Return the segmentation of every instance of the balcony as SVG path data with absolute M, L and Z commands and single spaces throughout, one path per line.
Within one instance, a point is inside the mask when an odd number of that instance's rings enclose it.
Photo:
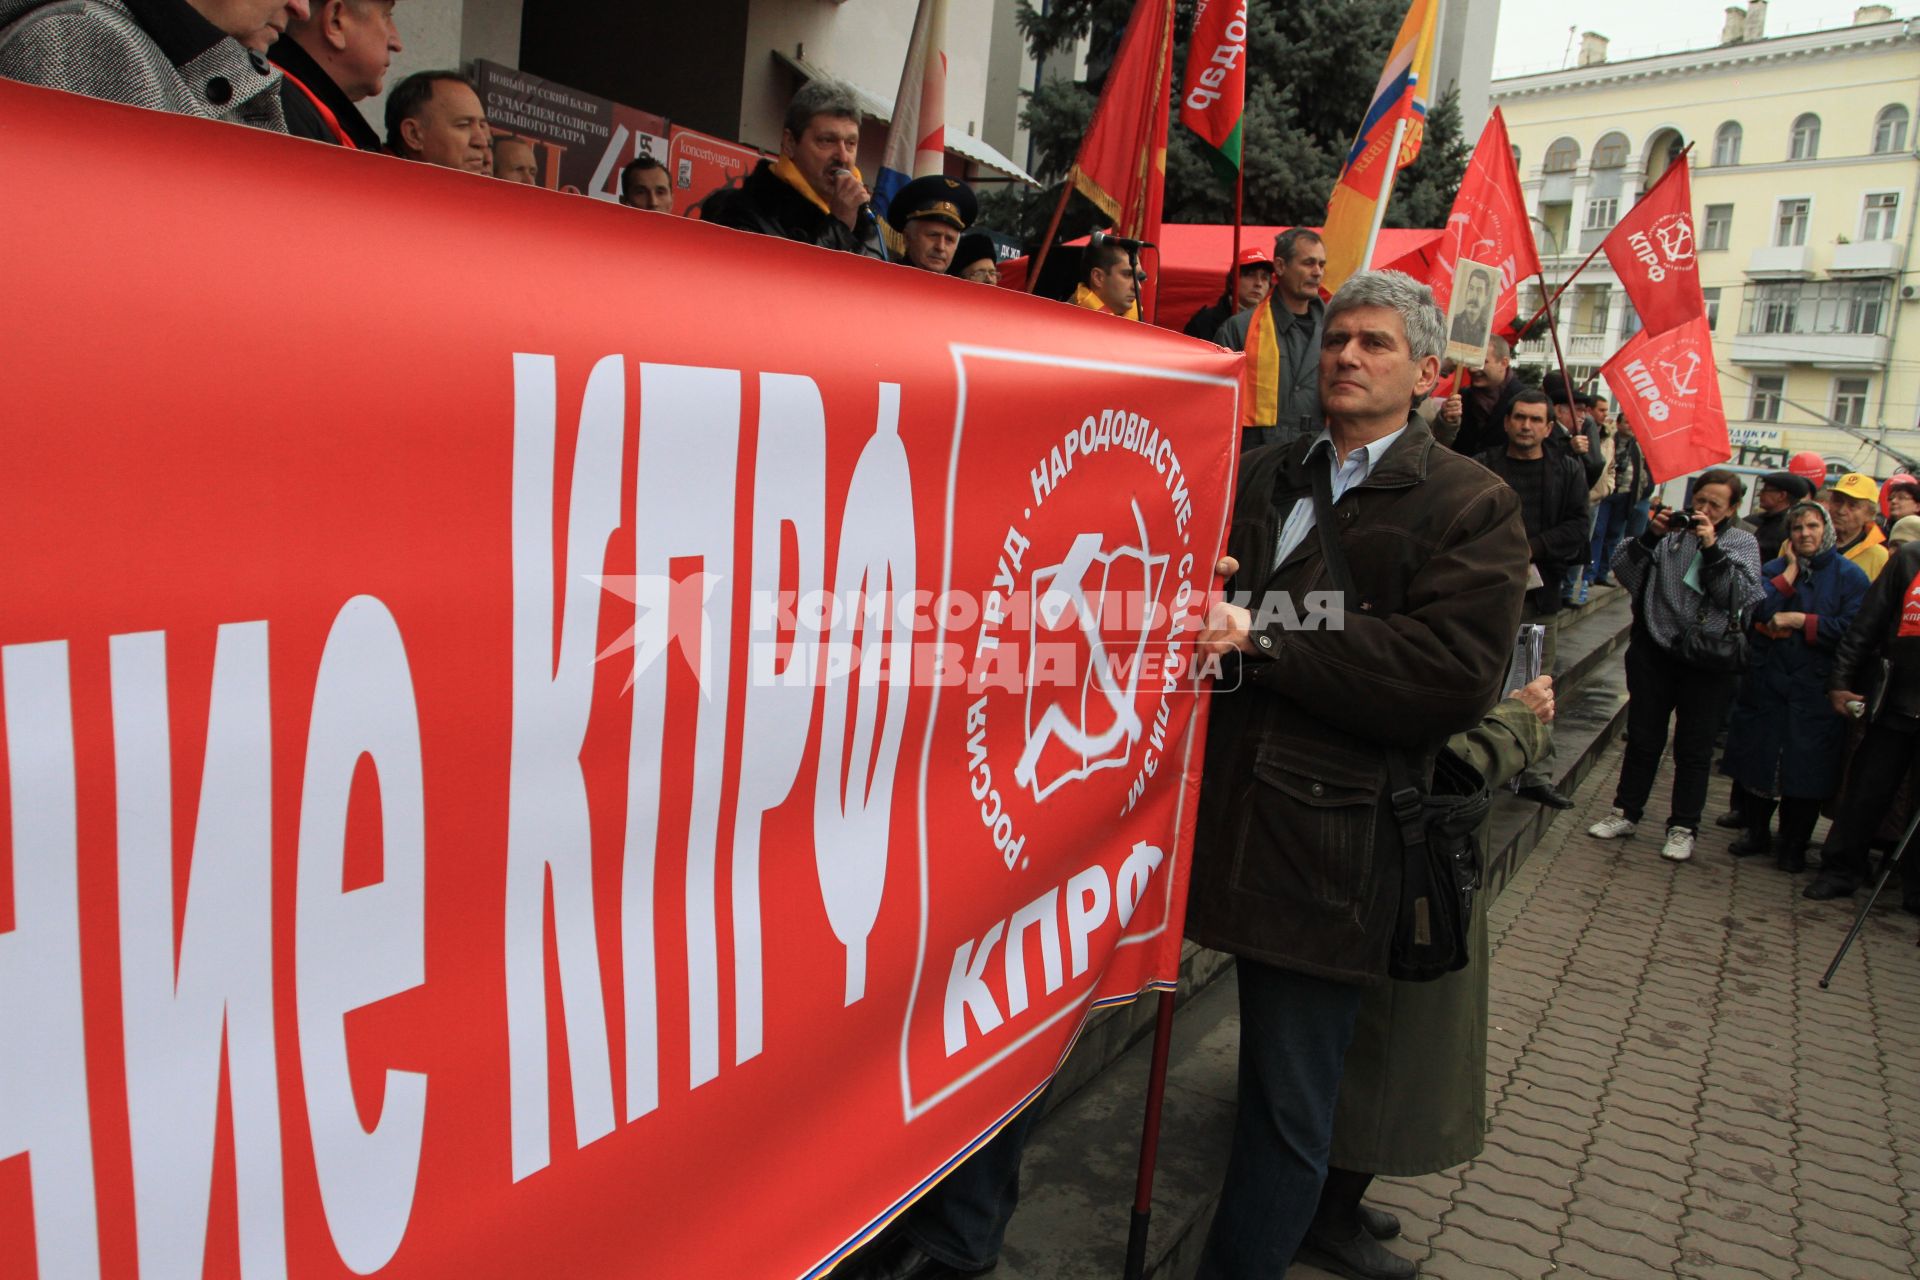
M 1812 274 L 1810 248 L 1805 245 L 1791 246 L 1765 246 L 1752 251 L 1746 271 L 1749 277 L 1767 279 L 1804 279 Z
M 1876 369 L 1884 367 L 1889 357 L 1890 341 L 1886 336 L 1870 334 L 1810 333 L 1741 333 L 1733 336 L 1731 358 L 1735 364 L 1769 367 L 1798 364 L 1837 369 Z
M 1828 271 L 1833 276 L 1890 276 L 1898 274 L 1902 257 L 1901 242 L 1893 240 L 1876 240 L 1854 243 L 1838 244 Z
M 1891 344 L 1886 334 L 1891 314 L 1890 280 L 1858 280 L 1763 284 L 1747 289 L 1737 332 L 1732 339 L 1731 359 L 1737 364 L 1772 366 L 1807 364 L 1825 368 L 1848 369 L 1885 367 Z
M 1600 364 L 1613 353 L 1606 348 L 1607 335 L 1603 333 L 1576 333 L 1566 337 L 1565 355 L 1569 363 Z

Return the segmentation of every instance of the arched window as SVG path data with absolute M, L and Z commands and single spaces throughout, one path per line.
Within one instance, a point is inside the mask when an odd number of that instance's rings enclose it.
M 1794 122 L 1791 130 L 1789 160 L 1807 160 L 1817 158 L 1820 132 L 1820 121 L 1818 115 L 1807 113 L 1798 117 Z
M 1740 161 L 1740 151 L 1743 134 L 1742 128 L 1737 122 L 1729 121 L 1722 124 L 1716 132 L 1715 137 L 1712 164 L 1716 166 L 1731 166 L 1738 165 Z
M 1595 146 L 1591 160 L 1591 168 L 1596 170 L 1621 168 L 1625 165 L 1629 146 L 1628 140 L 1623 133 L 1613 132 L 1602 137 Z
M 1543 165 L 1543 172 L 1548 173 L 1571 172 L 1577 167 L 1580 151 L 1578 143 L 1568 137 L 1562 137 L 1554 142 L 1547 150 Z
M 1881 110 L 1876 118 L 1872 149 L 1875 154 L 1897 153 L 1905 150 L 1909 117 L 1908 109 L 1898 104 L 1890 104 Z

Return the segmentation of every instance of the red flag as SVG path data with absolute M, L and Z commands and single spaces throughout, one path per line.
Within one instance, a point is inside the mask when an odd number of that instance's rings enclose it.
M 1703 315 L 1655 336 L 1643 329 L 1603 366 L 1601 372 L 1631 422 L 1655 481 L 1660 482 L 1729 460 L 1731 449 L 1712 347 L 1712 336 Z
M 1686 157 L 1682 155 L 1650 190 L 1639 199 L 1606 237 L 1602 248 L 1648 332 L 1662 334 L 1706 314 L 1696 265 L 1694 227 L 1691 215 L 1690 182 Z
M 1182 121 L 1226 163 L 1237 170 L 1241 165 L 1248 7 L 1247 0 L 1201 0 L 1195 16 L 1188 61 L 1185 71 L 1182 104 Z
M 1101 208 L 1121 237 L 1158 242 L 1161 225 L 1172 78 L 1174 4 L 1171 0 L 1140 0 L 1134 11 L 1070 174 L 1075 188 Z
M 1494 331 L 1504 331 L 1516 317 L 1519 281 L 1542 271 L 1502 114 L 1496 106 L 1481 135 L 1463 179 L 1441 238 L 1414 260 L 1404 259 L 1391 265 L 1425 280 L 1433 289 L 1442 312 L 1449 306 L 1455 263 L 1460 257 L 1497 266 L 1501 275 L 1501 289 L 1494 313 Z

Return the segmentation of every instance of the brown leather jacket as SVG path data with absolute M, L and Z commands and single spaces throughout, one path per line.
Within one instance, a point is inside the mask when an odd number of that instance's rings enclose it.
M 1286 591 L 1302 616 L 1309 610 L 1305 593 L 1331 590 L 1316 529 L 1275 569 L 1278 534 L 1294 499 L 1310 502 L 1309 438 L 1244 454 L 1229 547 L 1241 567 L 1228 592 L 1254 592 L 1256 654 L 1238 662 L 1240 688 L 1223 679 L 1213 698 L 1187 923 L 1187 936 L 1209 947 L 1337 981 L 1367 982 L 1384 976 L 1399 891 L 1400 839 L 1386 784 L 1388 750 L 1405 751 L 1423 783 L 1438 750 L 1452 734 L 1474 727 L 1499 697 L 1520 618 L 1529 554 L 1517 496 L 1487 469 L 1438 445 L 1425 425 L 1414 419 L 1367 476 L 1333 507 L 1360 600 L 1348 602 L 1341 629 L 1289 629 L 1284 610 L 1262 629 L 1259 593 Z

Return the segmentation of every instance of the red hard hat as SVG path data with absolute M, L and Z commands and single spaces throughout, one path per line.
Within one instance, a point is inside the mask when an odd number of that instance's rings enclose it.
M 1826 467 L 1824 460 L 1819 454 L 1809 451 L 1803 451 L 1792 456 L 1788 463 L 1787 470 L 1791 473 L 1806 479 L 1818 490 L 1825 485 Z

